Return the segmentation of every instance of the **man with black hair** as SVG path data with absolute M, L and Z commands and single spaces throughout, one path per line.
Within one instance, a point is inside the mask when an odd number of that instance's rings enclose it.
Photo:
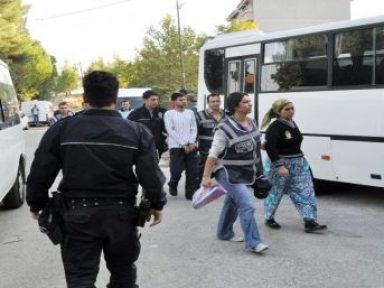
M 165 128 L 164 119 L 164 115 L 167 110 L 159 106 L 159 101 L 160 99 L 159 94 L 152 90 L 148 90 L 143 93 L 142 97 L 144 102 L 143 106 L 131 112 L 128 117 L 129 120 L 139 122 L 145 125 L 151 132 L 154 138 L 158 155 L 159 161 L 163 152 L 168 151 L 168 146 L 166 142 L 167 133 Z
M 165 126 L 169 136 L 170 160 L 170 172 L 171 176 L 168 183 L 169 187 L 169 193 L 173 196 L 177 196 L 178 192 L 177 187 L 183 170 L 186 170 L 185 197 L 189 200 L 191 200 L 196 188 L 197 166 L 197 151 L 196 146 L 197 130 L 196 119 L 193 111 L 186 109 L 187 103 L 187 97 L 179 92 L 176 92 L 171 95 L 171 99 L 175 104 L 175 109 L 167 111 L 164 118 Z
M 220 108 L 221 102 L 220 95 L 214 93 L 207 95 L 207 109 L 196 112 L 196 116 L 198 128 L 198 149 L 199 153 L 198 174 L 199 179 L 198 184 L 202 181 L 203 174 L 206 160 L 208 156 L 212 143 L 215 131 L 218 124 L 227 118 L 227 116 L 224 111 Z
M 51 125 L 52 125 L 58 121 L 67 117 L 71 117 L 75 115 L 74 114 L 70 109 L 69 111 L 68 103 L 64 101 L 63 101 L 58 104 L 58 110 L 55 111 L 53 115 L 49 120 L 48 118 L 48 124 Z
M 67 284 L 67 288 L 77 288 L 94 287 L 99 269 L 100 256 L 103 251 L 107 267 L 111 274 L 108 288 L 136 288 L 136 268 L 135 264 L 140 252 L 140 244 L 136 223 L 138 214 L 135 206 L 139 183 L 146 190 L 146 197 L 150 202 L 150 215 L 153 219 L 151 226 L 158 224 L 162 219 L 162 209 L 166 202 L 165 194 L 161 192 L 164 177 L 159 167 L 153 138 L 150 132 L 140 124 L 123 119 L 118 111 L 114 110 L 117 97 L 119 82 L 113 74 L 101 71 L 93 71 L 85 76 L 83 81 L 84 91 L 84 101 L 88 107 L 80 117 L 69 117 L 58 122 L 47 130 L 36 151 L 35 156 L 27 182 L 27 200 L 32 216 L 36 219 L 48 201 L 48 191 L 61 169 L 63 176 L 58 188 L 64 200 L 66 208 L 63 212 L 63 239 L 61 249 Z

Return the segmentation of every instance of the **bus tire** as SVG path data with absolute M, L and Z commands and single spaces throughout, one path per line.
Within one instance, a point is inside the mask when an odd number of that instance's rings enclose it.
M 326 192 L 327 188 L 327 184 L 328 182 L 326 181 L 312 178 L 314 188 L 316 196 L 317 195 L 325 194 L 323 193 Z
M 5 207 L 11 209 L 20 207 L 24 202 L 25 198 L 25 175 L 24 166 L 21 162 L 18 169 L 17 176 L 13 185 L 8 193 L 3 200 L 3 203 Z

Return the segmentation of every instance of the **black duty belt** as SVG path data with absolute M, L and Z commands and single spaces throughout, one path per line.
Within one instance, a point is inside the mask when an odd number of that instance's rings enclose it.
M 125 198 L 65 198 L 65 202 L 68 209 L 82 208 L 91 207 L 107 206 L 112 205 L 118 205 L 133 206 L 135 205 L 135 201 L 129 200 Z

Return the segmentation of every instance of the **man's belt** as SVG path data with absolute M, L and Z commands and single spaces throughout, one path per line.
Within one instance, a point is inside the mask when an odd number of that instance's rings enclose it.
M 119 205 L 132 206 L 136 205 L 134 200 L 129 200 L 125 198 L 109 198 L 97 197 L 95 198 L 65 198 L 65 202 L 68 209 L 82 208 L 91 207 L 98 207 L 102 206 Z

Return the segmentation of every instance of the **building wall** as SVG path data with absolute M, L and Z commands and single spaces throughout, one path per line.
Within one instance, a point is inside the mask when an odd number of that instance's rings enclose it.
M 304 27 L 313 26 L 319 24 L 343 20 L 350 19 L 350 2 L 353 0 L 253 0 L 254 19 L 259 23 L 259 29 L 265 32 L 269 32 Z
M 241 2 L 237 5 L 236 9 L 232 11 L 230 15 L 227 17 L 227 21 L 230 21 L 235 19 L 248 21 L 252 21 L 254 20 L 253 1 L 255 0 L 241 0 Z

